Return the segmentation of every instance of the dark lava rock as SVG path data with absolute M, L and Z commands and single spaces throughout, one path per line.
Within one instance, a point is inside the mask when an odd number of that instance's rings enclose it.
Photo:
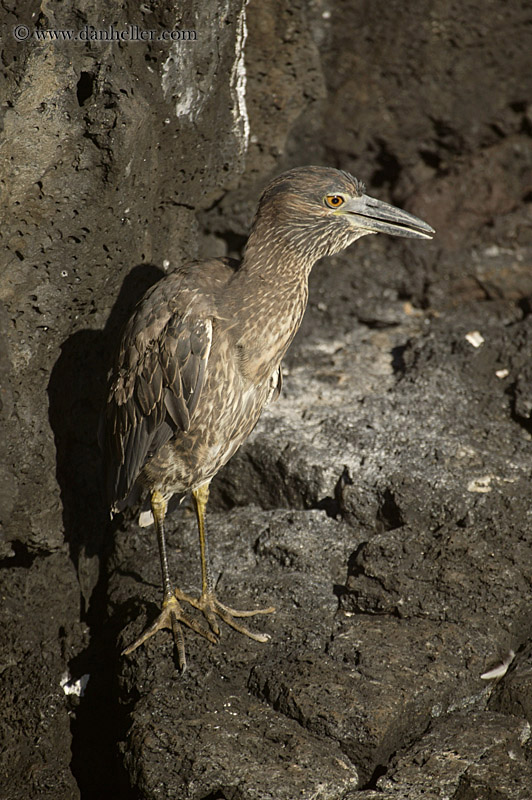
M 433 798 L 526 800 L 530 797 L 531 473 L 532 121 L 532 30 L 528 5 L 468 0 L 458 6 L 332 0 L 327 4 L 287 0 L 162 3 L 22 3 L 2 7 L 2 262 L 0 276 L 0 507 L 1 629 L 0 800 L 176 797 L 203 800 Z M 260 189 L 274 173 L 305 162 L 336 165 L 367 181 L 368 191 L 417 213 L 438 229 L 434 242 L 419 243 L 368 236 L 347 253 L 318 264 L 311 276 L 309 311 L 286 360 L 283 396 L 267 410 L 252 437 L 214 481 L 209 519 L 213 565 L 221 598 L 240 607 L 276 606 L 276 613 L 250 621 L 273 638 L 259 645 L 225 628 L 218 646 L 187 634 L 188 672 L 177 674 L 171 637 L 163 634 L 126 659 L 117 654 L 158 611 L 161 583 L 154 535 L 131 518 L 110 524 L 100 493 L 101 467 L 96 435 L 110 355 L 125 320 L 141 294 L 167 271 L 196 256 L 240 255 Z M 197 536 L 193 519 L 185 508 L 169 517 L 172 576 L 183 589 L 198 590 Z M 113 42 L 36 39 L 33 30 L 104 30 L 195 31 L 196 37 Z M 502 661 L 510 667 L 497 681 L 480 678 Z M 17 42 L 13 28 L 27 24 L 31 38 Z
M 280 606 L 273 618 L 256 617 L 255 626 L 272 634 L 271 644 L 235 643 L 236 653 L 229 648 L 236 635 L 223 633 L 229 649 L 191 640 L 194 688 L 192 695 L 178 683 L 188 700 L 205 690 L 200 675 L 224 677 L 231 697 L 244 687 L 279 721 L 297 723 L 302 736 L 319 741 L 331 759 L 339 752 L 356 767 L 359 788 L 379 778 L 395 752 L 408 751 L 437 720 L 439 727 L 463 709 L 486 709 L 492 685 L 480 676 L 500 654 L 519 649 L 530 637 L 532 560 L 530 533 L 521 527 L 527 514 L 528 436 L 511 416 L 511 400 L 495 372 L 499 364 L 490 348 L 482 359 L 464 336 L 473 322 L 494 339 L 498 309 L 491 314 L 440 317 L 405 347 L 401 372 L 392 371 L 393 339 L 412 334 L 412 327 L 353 339 L 339 349 L 300 347 L 301 363 L 285 379 L 285 397 L 267 411 L 255 433 L 219 479 L 226 502 L 234 486 L 240 491 L 232 500 L 247 505 L 231 512 L 211 514 L 214 572 L 220 575 L 219 592 L 232 606 Z M 153 614 L 159 597 L 157 552 L 153 538 L 140 531 L 119 536 L 109 593 L 115 613 L 137 613 L 140 586 L 150 587 Z M 144 698 L 167 691 L 169 661 L 172 643 L 152 644 L 123 667 L 123 702 L 134 689 Z M 209 769 L 200 786 L 194 772 L 164 778 L 167 791 L 203 798 L 217 792 L 226 797 L 254 796 L 244 781 L 239 793 L 227 782 L 225 757 L 215 750 L 223 765 L 222 775 Z M 180 557 L 172 556 L 172 571 L 187 590 L 197 585 L 199 567 L 189 560 L 195 553 L 195 525 L 192 519 L 178 523 Z M 154 797 L 161 774 L 148 772 L 149 752 L 139 744 L 139 703 L 131 714 L 135 743 L 135 769 L 142 769 L 143 790 Z M 248 490 L 264 503 L 291 505 L 304 474 L 311 476 L 299 498 L 300 511 L 261 511 L 246 504 Z M 192 723 L 180 718 L 179 743 L 196 737 L 190 725 L 211 726 L 213 701 L 202 700 L 206 710 L 195 710 Z M 256 759 L 245 727 L 233 732 L 236 750 Z M 341 771 L 324 796 L 343 798 L 346 777 Z M 302 796 L 312 797 L 321 781 L 320 775 L 309 776 Z M 132 639 L 146 622 L 143 615 L 126 634 Z M 255 781 L 256 797 L 269 797 L 268 789 Z M 172 727 L 168 716 L 161 724 L 161 735 Z M 511 344 L 506 344 L 507 364 L 513 361 Z M 124 573 L 130 575 L 129 590 L 124 594 Z M 327 370 L 320 359 L 327 352 Z

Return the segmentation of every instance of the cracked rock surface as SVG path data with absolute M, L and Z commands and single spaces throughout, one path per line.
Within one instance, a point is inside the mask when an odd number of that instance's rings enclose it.
M 472 319 L 466 315 L 461 327 L 454 311 L 445 325 L 441 318 L 408 341 L 399 375 L 392 370 L 393 341 L 412 334 L 412 322 L 376 336 L 369 332 L 352 352 L 346 343 L 323 364 L 304 340 L 292 358 L 299 363 L 286 378 L 284 397 L 267 411 L 251 438 L 216 481 L 226 501 L 233 486 L 239 490 L 232 511 L 210 513 L 213 569 L 221 598 L 235 607 L 278 606 L 275 616 L 255 618 L 252 626 L 272 634 L 269 644 L 258 645 L 224 629 L 219 647 L 186 637 L 192 666 L 181 680 L 173 672 L 171 636 L 153 643 L 121 665 L 123 701 L 142 686 L 127 740 L 134 741 L 135 767 L 147 796 L 157 796 L 158 785 L 183 797 L 207 796 L 214 787 L 225 797 L 280 797 L 267 753 L 262 780 L 253 772 L 253 789 L 240 774 L 242 752 L 255 759 L 250 728 L 263 730 L 253 711 L 257 704 L 270 717 L 269 732 L 297 725 L 299 748 L 315 754 L 302 786 L 294 779 L 292 793 L 338 798 L 365 785 L 384 793 L 427 792 L 427 772 L 412 774 L 409 758 L 436 758 L 438 789 L 489 783 L 485 752 L 497 729 L 497 761 L 506 747 L 508 761 L 499 782 L 508 797 L 525 797 L 529 727 L 525 716 L 490 711 L 498 690 L 480 676 L 512 650 L 518 666 L 530 632 L 532 561 L 529 533 L 522 526 L 529 513 L 526 497 L 529 437 L 510 415 L 511 400 L 493 371 L 462 336 Z M 157 548 L 144 529 L 129 529 L 118 536 L 109 585 L 112 608 L 134 618 L 124 635 L 131 639 L 146 623 L 146 608 L 155 611 L 159 598 Z M 140 743 L 141 733 L 153 725 L 154 703 L 165 708 L 159 735 L 171 728 L 168 703 L 181 708 L 176 744 L 165 738 L 164 752 L 173 754 L 217 724 L 233 742 L 240 761 L 237 766 L 233 749 L 218 748 L 198 790 L 198 760 L 204 764 L 205 743 L 194 744 L 185 770 L 181 761 L 152 762 L 152 744 Z M 172 572 L 187 590 L 199 589 L 195 521 L 185 509 L 174 516 Z M 461 732 L 455 743 L 461 767 L 445 765 L 445 751 L 457 726 Z M 463 729 L 470 713 L 479 731 L 474 749 Z M 359 355 L 362 350 L 379 377 L 372 386 Z M 342 762 L 323 782 L 323 752 L 313 749 L 325 745 L 325 764 Z M 455 403 L 440 402 L 442 384 L 454 388 Z M 242 495 L 244 487 L 262 500 L 262 510 Z M 262 493 L 243 477 L 262 476 Z M 250 705 L 242 707 L 237 686 L 249 693 Z M 307 464 L 306 494 L 297 491 Z M 352 442 L 353 430 L 363 431 L 364 442 Z M 300 495 L 299 509 L 293 509 L 292 493 Z M 481 371 L 485 370 L 484 391 L 478 392 Z M 446 352 L 446 359 L 433 358 L 434 350 Z M 409 437 L 412 426 L 425 433 Z M 438 741 L 441 752 L 429 750 Z M 357 770 L 345 773 L 345 763 Z
M 2 55 L 0 345 L 0 800 L 132 800 L 173 797 L 179 800 L 428 800 L 529 800 L 531 795 L 532 529 L 530 490 L 532 439 L 532 71 L 532 30 L 528 5 L 467 0 L 459 5 L 346 0 L 228 0 L 217 7 L 194 0 L 179 3 L 23 3 L 2 5 Z M 101 497 L 97 429 L 111 353 L 123 323 L 142 294 L 168 271 L 193 258 L 241 254 L 260 190 L 274 174 L 297 164 L 338 165 L 366 182 L 368 192 L 425 218 L 438 232 L 432 243 L 369 237 L 313 268 L 307 314 L 286 359 L 282 397 L 266 409 L 252 436 L 213 482 L 208 518 L 212 566 L 220 599 L 237 608 L 276 607 L 275 614 L 253 617 L 249 625 L 272 638 L 262 645 L 223 627 L 216 646 L 186 631 L 188 671 L 178 674 L 171 634 L 163 632 L 127 658 L 118 654 L 157 614 L 162 594 L 155 537 L 133 514 L 111 523 Z M 168 517 L 170 569 L 177 586 L 191 593 L 199 592 L 198 532 L 186 502 Z M 15 41 L 13 27 L 22 23 L 32 30 L 124 29 L 197 31 L 197 39 L 176 41 Z

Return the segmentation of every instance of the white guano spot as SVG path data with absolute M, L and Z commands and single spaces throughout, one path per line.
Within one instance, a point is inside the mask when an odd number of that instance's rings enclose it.
M 467 487 L 467 491 L 474 493 L 487 493 L 491 492 L 492 488 L 490 484 L 494 476 L 492 475 L 484 475 L 476 478 L 470 481 Z
M 515 656 L 515 652 L 512 650 L 510 650 L 507 656 L 500 664 L 486 672 L 480 675 L 481 679 L 486 680 L 491 680 L 502 677 L 505 675 L 511 663 Z
M 245 63 L 245 45 L 247 37 L 246 8 L 248 0 L 245 0 L 237 20 L 235 48 L 235 59 L 231 74 L 230 86 L 233 103 L 232 112 L 236 127 L 242 143 L 242 150 L 247 153 L 250 131 L 250 126 L 246 101 L 246 91 L 247 77 Z
M 65 672 L 60 680 L 60 685 L 66 695 L 75 695 L 79 697 L 83 696 L 90 677 L 90 674 L 84 674 L 79 679 L 73 680 L 68 672 Z
M 194 67 L 194 49 L 189 42 L 184 43 L 177 41 L 171 45 L 168 57 L 162 66 L 162 75 L 161 82 L 163 93 L 166 99 L 170 94 L 175 100 L 175 113 L 177 118 L 185 117 L 192 121 L 198 117 L 204 103 L 204 97 L 201 92 L 199 84 L 201 77 Z
M 471 331 L 466 334 L 465 338 L 473 347 L 478 348 L 484 343 L 485 339 L 479 331 L 475 330 L 476 331 Z

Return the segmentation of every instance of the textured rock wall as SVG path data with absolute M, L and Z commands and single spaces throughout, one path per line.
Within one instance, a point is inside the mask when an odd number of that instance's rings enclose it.
M 528 676 L 530 628 L 530 346 L 532 150 L 532 24 L 528 5 L 496 3 L 300 2 L 227 0 L 216 5 L 186 0 L 180 4 L 24 3 L 2 6 L 2 58 L 0 346 L 0 555 L 2 595 L 0 798 L 181 797 L 185 798 L 378 797 L 528 798 L 530 793 Z M 371 237 L 343 256 L 319 264 L 313 273 L 308 315 L 289 355 L 283 399 L 268 411 L 252 439 L 217 479 L 212 501 L 213 566 L 229 602 L 277 605 L 276 617 L 263 621 L 275 644 L 264 647 L 226 634 L 217 649 L 188 637 L 190 672 L 182 679 L 175 671 L 171 642 L 163 636 L 129 661 L 116 658 L 120 630 L 129 622 L 126 639 L 153 615 L 159 599 L 158 561 L 153 536 L 130 521 L 112 538 L 101 497 L 97 425 L 113 343 L 132 305 L 164 272 L 198 255 L 239 254 L 260 189 L 273 173 L 312 161 L 346 168 L 367 182 L 369 191 L 418 213 L 438 229 L 435 242 L 411 244 Z M 22 24 L 41 31 L 95 28 L 195 31 L 177 42 L 16 42 L 13 27 Z M 180 513 L 170 527 L 173 576 L 186 589 L 198 585 L 194 524 Z M 510 653 L 516 653 L 509 675 L 496 687 L 478 676 Z M 60 682 L 91 674 L 84 698 L 65 694 Z M 477 349 L 464 337 L 476 329 L 485 340 Z

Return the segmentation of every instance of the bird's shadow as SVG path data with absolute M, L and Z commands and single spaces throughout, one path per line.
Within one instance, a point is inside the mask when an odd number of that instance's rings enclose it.
M 84 329 L 73 334 L 61 345 L 61 354 L 53 368 L 48 386 L 49 408 L 49 419 L 54 434 L 56 450 L 56 476 L 60 488 L 63 511 L 63 525 L 71 559 L 77 571 L 83 595 L 84 580 L 94 584 L 95 578 L 82 575 L 82 554 L 89 560 L 102 554 L 110 527 L 109 513 L 104 499 L 101 456 L 98 444 L 98 426 L 107 391 L 107 375 L 120 333 L 131 312 L 146 290 L 164 276 L 163 271 L 151 264 L 143 264 L 133 268 L 125 279 L 103 330 Z
M 115 617 L 107 619 L 108 582 L 107 561 L 112 549 L 112 535 L 117 523 L 110 520 L 103 489 L 102 461 L 98 444 L 99 419 L 106 398 L 108 369 L 123 326 L 145 291 L 164 276 L 163 271 L 150 263 L 134 267 L 125 280 L 103 330 L 82 329 L 69 337 L 63 344 L 48 385 L 50 423 L 54 433 L 56 449 L 56 474 L 61 493 L 65 538 L 80 584 L 81 618 L 90 628 L 90 639 L 86 647 L 69 661 L 69 670 L 73 680 L 85 674 L 91 675 L 82 700 L 71 721 L 72 749 L 71 770 L 83 794 L 89 799 L 109 795 L 118 798 L 130 797 L 129 783 L 116 759 L 116 742 L 124 738 L 127 728 L 127 715 L 108 713 L 115 702 L 118 691 L 115 680 L 109 678 L 115 671 L 117 637 L 125 616 L 133 616 L 133 609 L 126 607 Z M 93 758 L 87 760 L 86 752 L 92 752 Z

